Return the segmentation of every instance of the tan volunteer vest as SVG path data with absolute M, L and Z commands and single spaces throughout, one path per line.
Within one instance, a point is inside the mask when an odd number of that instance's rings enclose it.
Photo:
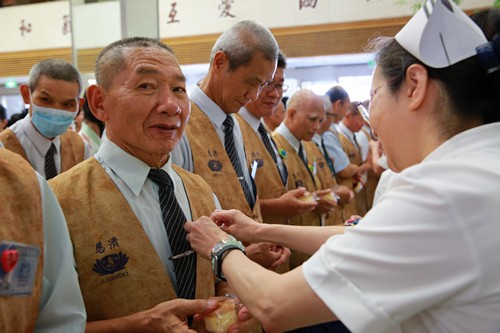
M 323 154 L 319 147 L 312 141 L 304 142 L 302 142 L 309 160 L 316 164 L 316 174 L 319 181 L 321 185 L 320 188 L 322 189 L 326 189 L 330 188 L 333 189 L 337 186 L 337 182 L 333 177 Z M 332 225 L 338 225 L 343 224 L 344 220 L 343 221 L 342 211 L 340 207 L 336 207 L 334 211 L 330 213 L 325 216 L 325 226 Z
M 0 332 L 33 332 L 38 311 L 42 280 L 43 268 L 43 224 L 40 187 L 36 174 L 30 165 L 20 156 L 5 149 L 0 149 L 0 200 L 1 204 L 0 215 L 0 240 L 11 241 L 36 246 L 41 249 L 34 286 L 32 293 L 26 296 L 0 296 Z
M 242 132 L 248 166 L 249 170 L 255 160 L 259 164 L 255 176 L 255 181 L 259 198 L 262 199 L 268 199 L 279 198 L 287 191 L 282 181 L 281 176 L 271 156 L 265 147 L 259 133 L 256 133 L 250 125 L 238 114 L 236 117 L 239 123 Z M 288 218 L 277 214 L 268 214 L 262 216 L 265 223 L 276 224 L 288 224 Z
M 214 126 L 206 114 L 201 111 L 196 104 L 192 103 L 192 112 L 186 130 L 186 134 L 188 138 L 192 153 L 194 165 L 194 173 L 201 176 L 211 187 L 220 202 L 221 208 L 226 209 L 237 209 L 241 211 L 246 215 L 258 221 L 262 222 L 262 218 L 260 212 L 260 207 L 257 200 L 252 210 L 247 202 L 236 173 L 221 141 L 215 130 Z
M 65 214 L 73 244 L 80 284 L 89 321 L 109 319 L 125 316 L 151 308 L 160 303 L 177 297 L 166 270 L 138 220 L 125 198 L 102 167 L 94 158 L 90 158 L 67 172 L 54 178 L 50 182 Z M 211 189 L 201 178 L 177 167 L 173 167 L 183 180 L 190 204 L 193 219 L 212 213 L 215 208 Z M 215 296 L 214 279 L 210 262 L 197 256 L 197 273 L 196 298 L 204 298 Z
M 373 201 L 377 185 L 380 177 L 376 175 L 375 174 L 371 168 L 368 172 L 367 181 L 365 185 L 366 190 L 367 210 L 371 209 L 373 205 Z M 368 142 L 373 140 L 371 136 L 367 131 L 363 129 L 362 131 L 366 137 L 368 138 Z M 371 158 L 371 152 L 370 151 L 367 158 Z
M 348 204 L 345 209 L 345 217 L 348 218 L 352 215 L 364 215 L 366 212 L 366 191 L 364 187 L 359 193 L 355 193 L 355 199 Z M 342 145 L 344 151 L 348 156 L 351 164 L 354 164 L 360 166 L 362 163 L 362 159 L 360 151 L 357 148 L 342 132 L 339 132 L 339 138 Z M 352 176 L 348 178 L 341 178 L 341 183 L 346 186 L 354 190 L 354 180 Z
M 302 161 L 296 152 L 286 139 L 281 135 L 273 131 L 273 137 L 279 149 L 283 149 L 286 153 L 286 157 L 289 177 L 288 188 L 290 190 L 295 189 L 301 186 L 305 187 L 308 191 L 313 192 L 319 189 Z M 289 219 L 290 225 L 309 226 L 321 226 L 321 215 L 313 212 L 303 214 L 294 216 Z M 307 260 L 310 256 L 293 250 L 290 259 L 290 269 L 300 266 L 303 262 Z M 309 156 L 306 149 L 306 154 Z
M 84 160 L 85 146 L 81 137 L 75 132 L 68 130 L 67 132 L 60 136 L 61 144 L 60 148 L 61 158 L 61 173 L 68 170 Z M 8 128 L 1 132 L 0 133 L 0 140 L 6 149 L 10 150 L 20 155 L 29 162 L 28 158 L 25 151 L 13 131 Z

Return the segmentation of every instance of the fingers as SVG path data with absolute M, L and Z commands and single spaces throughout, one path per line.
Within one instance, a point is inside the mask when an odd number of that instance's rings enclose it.
M 197 300 L 177 299 L 175 306 L 171 311 L 179 317 L 190 316 L 197 314 L 206 314 L 214 311 L 217 307 L 218 304 L 216 299 L 201 300 Z

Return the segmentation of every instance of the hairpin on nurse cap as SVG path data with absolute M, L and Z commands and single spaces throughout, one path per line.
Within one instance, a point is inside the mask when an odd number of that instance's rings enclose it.
M 398 43 L 410 53 L 425 64 L 433 68 L 445 68 L 477 54 L 476 48 L 488 42 L 482 31 L 453 1 L 445 0 L 428 0 L 425 4 L 410 20 L 395 37 Z

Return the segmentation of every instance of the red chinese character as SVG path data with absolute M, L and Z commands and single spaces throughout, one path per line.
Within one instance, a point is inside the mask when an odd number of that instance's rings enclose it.
M 299 0 L 299 9 L 302 10 L 302 8 L 310 7 L 315 8 L 317 4 L 318 0 Z
M 64 36 L 65 35 L 71 32 L 71 19 L 69 15 L 63 15 L 63 26 L 62 31 Z
M 234 0 L 221 0 L 221 3 L 218 5 L 218 9 L 221 10 L 221 13 L 219 17 L 234 17 L 236 16 L 230 13 L 231 7 L 231 6 L 234 2 Z
M 25 33 L 30 33 L 31 31 L 31 23 L 27 23 L 29 24 L 25 25 L 25 19 L 22 19 L 21 21 L 21 25 L 20 30 L 23 38 Z
M 177 2 L 174 2 L 170 4 L 172 7 L 168 17 L 169 17 L 169 21 L 167 21 L 167 24 L 173 23 L 180 22 L 180 21 L 176 19 L 177 12 L 176 8 Z

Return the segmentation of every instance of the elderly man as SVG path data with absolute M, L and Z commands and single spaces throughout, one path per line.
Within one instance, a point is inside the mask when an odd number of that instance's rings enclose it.
M 199 175 L 210 184 L 224 209 L 238 209 L 251 218 L 262 221 L 255 185 L 247 166 L 242 135 L 239 124 L 232 114 L 236 113 L 249 102 L 256 99 L 263 88 L 272 80 L 276 67 L 279 50 L 275 38 L 266 27 L 253 21 L 240 21 L 224 32 L 216 41 L 211 52 L 209 73 L 194 88 L 190 95 L 192 103 L 192 112 L 185 136 L 174 153 L 173 162 Z M 267 243 L 249 245 L 247 252 L 250 257 L 266 267 L 273 267 L 287 259 L 287 250 Z
M 6 148 L 23 156 L 33 167 L 37 171 L 48 180 L 63 172 L 91 156 L 89 148 L 78 134 L 72 131 L 68 131 L 69 126 L 82 106 L 84 101 L 79 95 L 82 89 L 82 82 L 80 74 L 75 67 L 63 60 L 55 59 L 48 59 L 35 64 L 30 71 L 27 84 L 20 85 L 20 90 L 25 104 L 29 104 L 29 115 L 0 133 L 0 140 Z
M 213 309 L 213 301 L 180 299 L 207 298 L 216 294 L 224 294 L 228 291 L 226 282 L 215 284 L 210 263 L 194 254 L 186 241 L 183 223 L 211 213 L 218 205 L 209 185 L 199 177 L 171 164 L 170 153 L 182 136 L 190 113 L 189 99 L 186 93 L 185 78 L 170 47 L 152 39 L 136 37 L 114 42 L 103 49 L 97 59 L 95 68 L 97 84 L 88 87 L 87 96 L 91 110 L 98 119 L 105 122 L 107 135 L 96 155 L 68 172 L 53 179 L 51 183 L 65 213 L 74 247 L 80 282 L 88 316 L 87 331 L 94 332 L 116 330 L 122 332 L 169 332 L 176 327 L 186 329 L 185 317 Z
M 290 175 L 290 181 L 289 189 L 294 188 L 305 187 L 309 192 L 313 192 L 319 198 L 331 192 L 331 184 L 323 185 L 318 174 L 327 172 L 328 167 L 321 153 L 317 154 L 313 151 L 318 148 L 312 143 L 306 146 L 303 142 L 311 141 L 314 135 L 318 130 L 325 117 L 325 108 L 323 98 L 308 90 L 299 90 L 291 97 L 284 122 L 272 133 L 278 147 L 286 153 L 287 164 Z M 319 199 L 313 212 L 290 217 L 290 225 L 300 225 L 321 226 L 323 221 L 322 214 L 330 213 L 335 208 L 335 201 L 328 199 Z M 301 265 L 310 256 L 297 252 L 292 252 L 290 259 L 290 268 L 292 269 Z

